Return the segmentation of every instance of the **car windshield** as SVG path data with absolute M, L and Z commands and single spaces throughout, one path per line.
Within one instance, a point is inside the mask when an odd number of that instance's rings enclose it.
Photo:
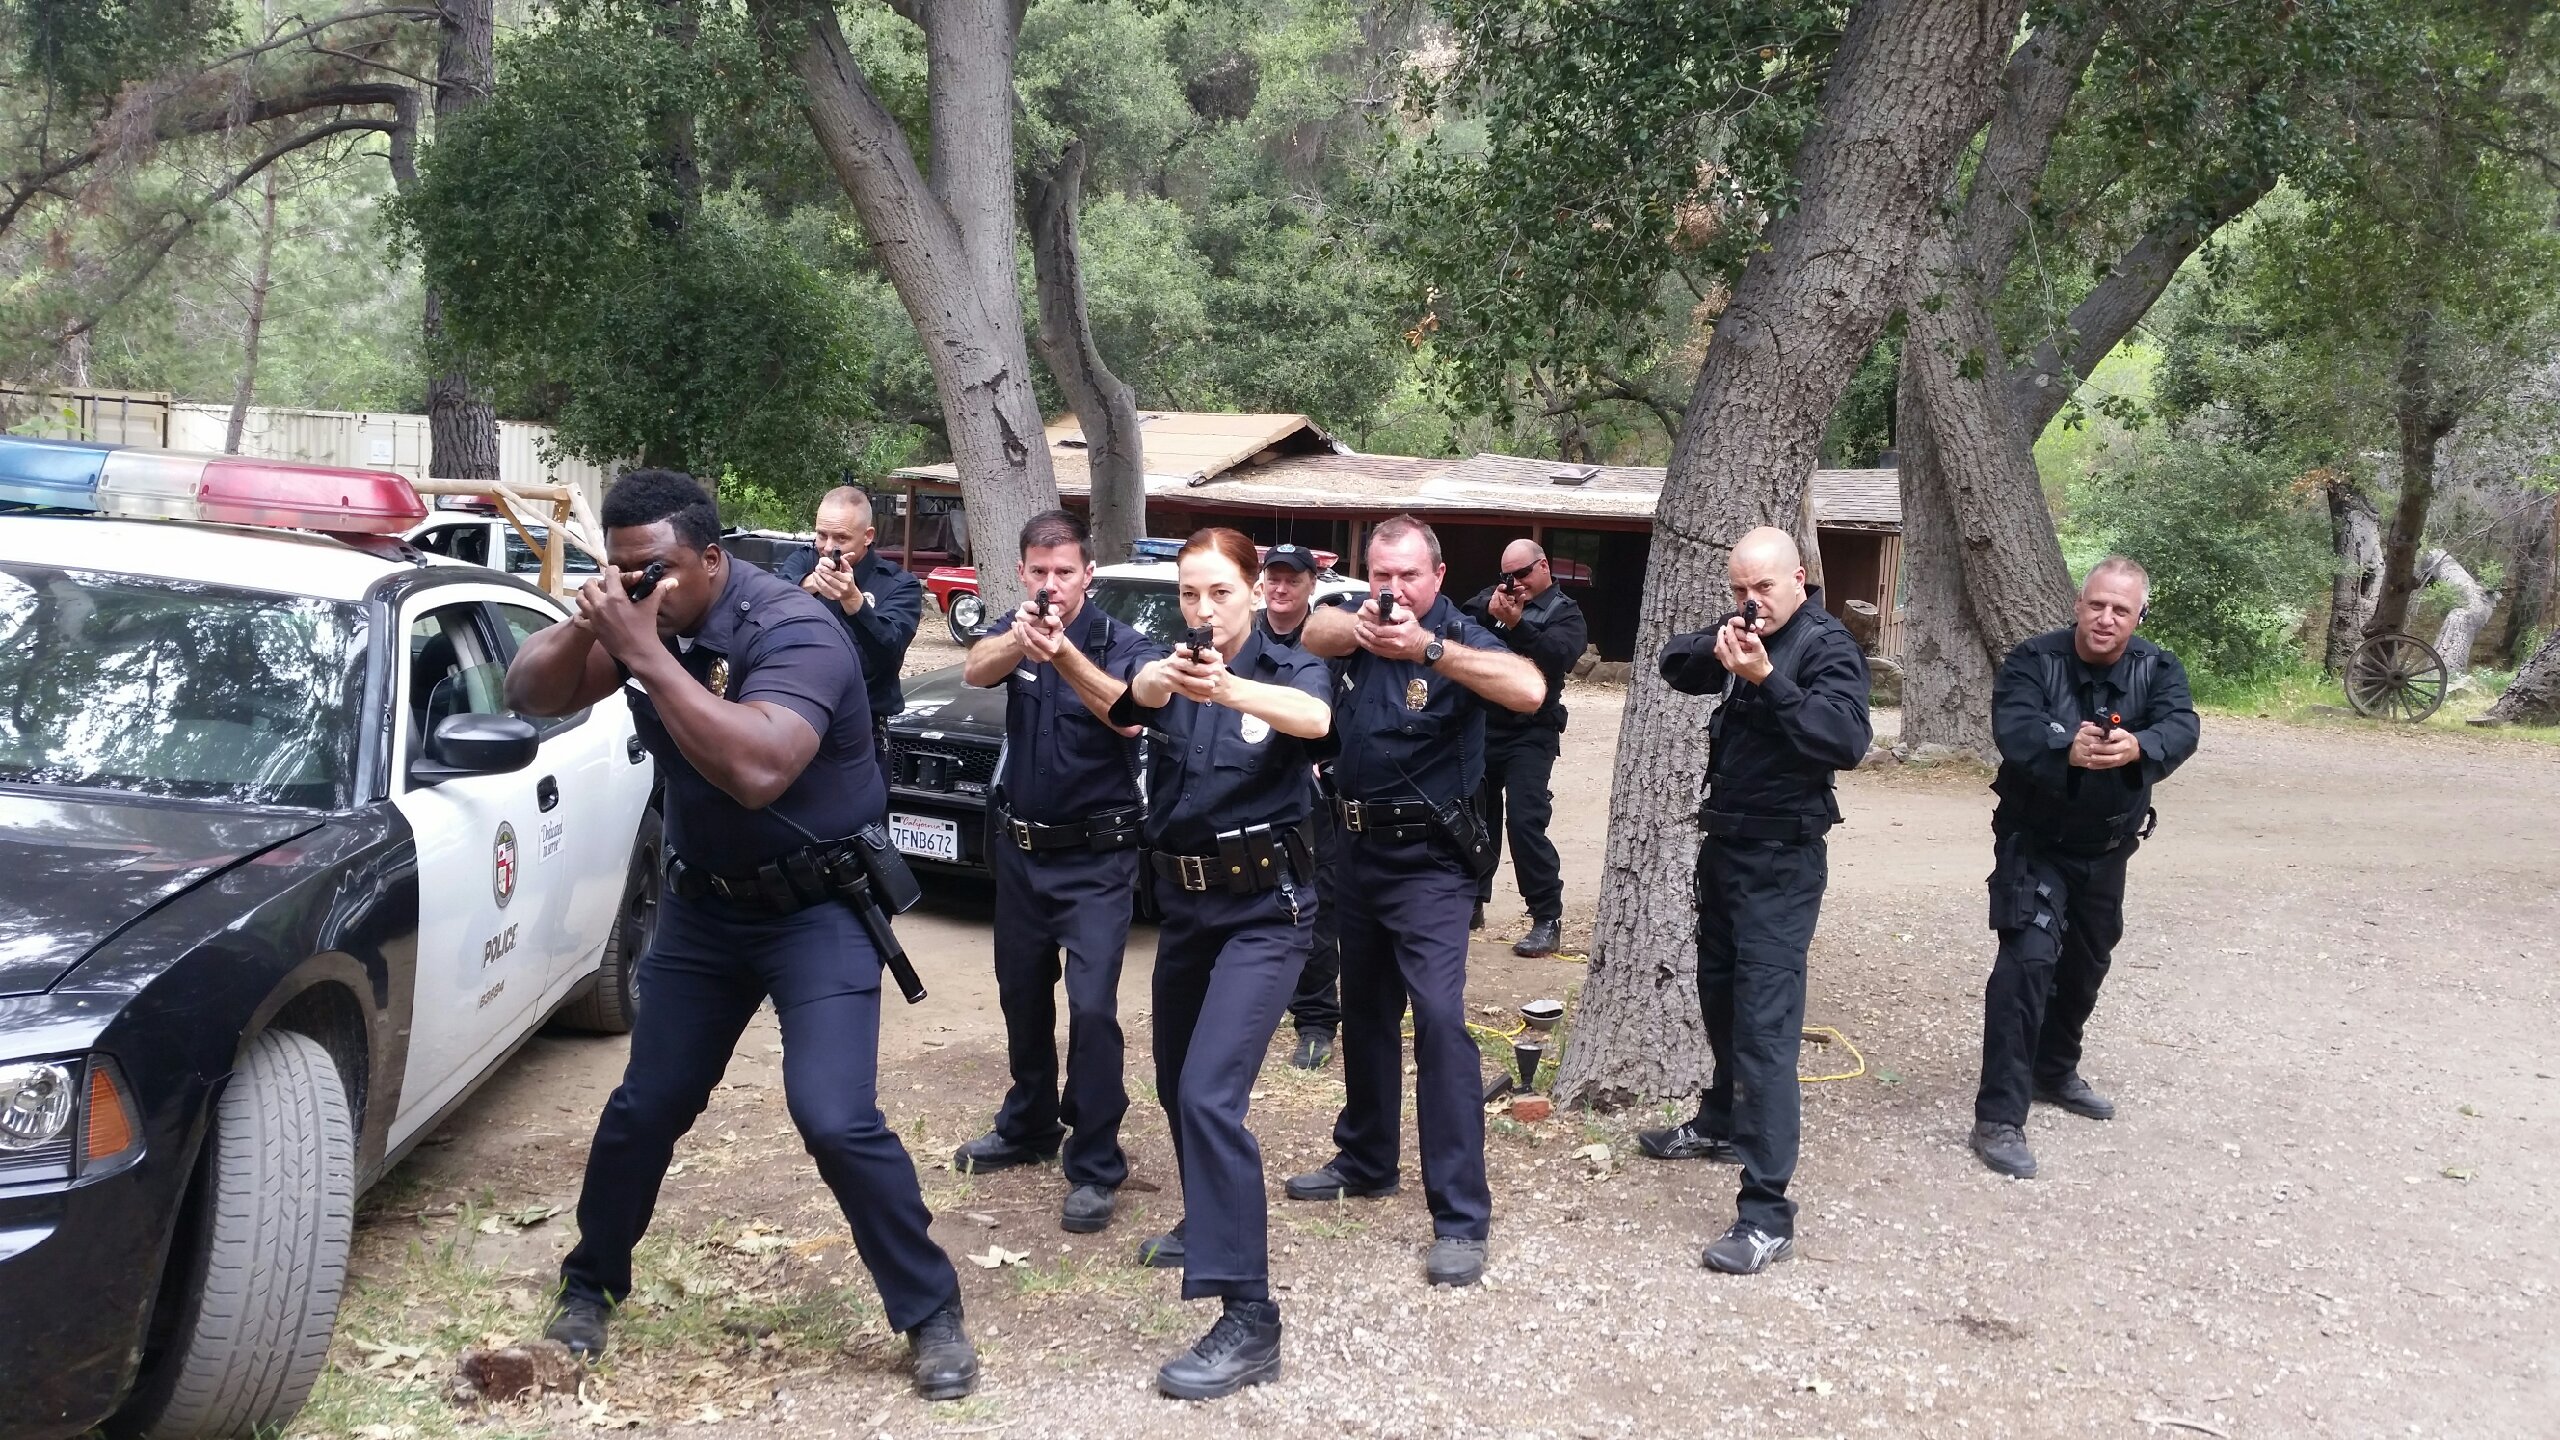
M 1177 587 L 1168 583 L 1105 576 L 1094 579 L 1088 598 L 1110 616 L 1164 644 L 1171 645 L 1190 628 L 1181 616 Z
M 93 788 L 239 804 L 331 809 L 351 802 L 365 632 L 361 610 L 348 604 L 238 591 L 220 586 L 0 563 L 0 781 Z

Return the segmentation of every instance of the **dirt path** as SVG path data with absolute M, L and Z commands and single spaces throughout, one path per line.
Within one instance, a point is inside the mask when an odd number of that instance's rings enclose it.
M 2162 791 L 2162 831 L 2134 862 L 2130 932 L 2092 1029 L 2087 1071 L 2123 1108 L 2109 1125 L 2038 1109 L 2030 1129 L 2046 1178 L 2003 1182 L 1964 1152 L 1990 938 L 1982 926 L 1988 802 L 1979 775 L 1909 772 L 1848 776 L 1807 1020 L 1841 1029 L 1864 1055 L 1862 1078 L 1808 1086 L 1799 1261 L 1749 1281 L 1701 1273 L 1695 1252 L 1730 1217 L 1731 1169 L 1634 1160 L 1627 1132 L 1650 1115 L 1494 1125 L 1495 1248 L 1483 1290 L 1431 1293 L 1418 1276 L 1428 1225 L 1419 1194 L 1339 1208 L 1274 1204 L 1274 1262 L 1289 1327 L 1287 1380 L 1216 1406 L 1178 1408 L 1151 1395 L 1151 1368 L 1210 1318 L 1127 1251 L 1180 1207 L 1144 1055 L 1150 934 L 1134 936 L 1126 981 L 1137 1183 L 1111 1232 L 1078 1242 L 1055 1229 L 1056 1176 L 925 1174 L 945 1245 L 1006 1263 L 961 1266 L 990 1377 L 972 1402 L 928 1408 L 905 1397 L 892 1340 L 782 1110 L 772 1025 L 760 1021 L 671 1178 L 620 1352 L 590 1392 L 589 1423 L 640 1419 L 645 1433 L 813 1436 L 1496 1435 L 2546 1436 L 2560 1401 L 2560 1222 L 2560 825 L 2560 755 L 2540 746 L 2211 719 L 2201 757 Z M 566 1220 L 516 1222 L 574 1197 L 588 1126 L 620 1068 L 619 1044 L 541 1039 L 371 1200 L 334 1374 L 300 1431 L 391 1440 L 479 1426 L 433 1393 L 459 1345 L 538 1327 L 536 1292 L 567 1245 Z M 936 993 L 885 1026 L 883 1100 L 929 1168 L 986 1121 L 1003 1081 L 980 897 L 958 897 L 900 926 Z M 1588 934 L 1603 815 L 1615 697 L 1581 694 L 1557 783 L 1571 935 Z M 1308 1076 L 1273 1062 L 1255 1112 L 1274 1178 L 1324 1160 L 1339 1068 Z M 1580 968 L 1507 954 L 1522 917 L 1507 890 L 1471 979 L 1489 1024 L 1531 995 L 1568 993 Z M 575 1406 L 489 1416 L 512 1432 L 578 1429 Z

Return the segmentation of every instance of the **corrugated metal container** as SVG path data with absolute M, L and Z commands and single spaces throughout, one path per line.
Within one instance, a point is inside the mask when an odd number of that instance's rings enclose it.
M 0 429 L 42 438 L 80 439 L 104 443 L 169 448 L 171 397 L 165 392 L 133 392 L 90 390 L 47 392 L 0 386 Z
M 562 456 L 547 460 L 543 457 L 554 433 L 551 427 L 527 422 L 501 421 L 499 425 L 500 457 L 500 478 L 511 485 L 544 481 L 573 484 L 583 492 L 590 507 L 600 507 L 603 490 L 613 476 L 607 470 L 580 459 Z
M 245 415 L 240 453 L 264 458 L 393 470 L 414 479 L 425 478 L 430 448 L 427 420 L 423 415 L 290 409 L 252 406 Z M 213 453 L 223 452 L 230 416 L 229 405 L 178 404 L 172 414 L 172 448 Z

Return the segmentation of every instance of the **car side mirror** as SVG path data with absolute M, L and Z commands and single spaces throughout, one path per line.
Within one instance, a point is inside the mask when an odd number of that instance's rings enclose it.
M 469 776 L 511 773 L 529 767 L 538 756 L 540 737 L 533 722 L 514 714 L 461 713 L 445 717 L 436 724 L 425 755 L 411 765 L 411 778 L 429 784 Z

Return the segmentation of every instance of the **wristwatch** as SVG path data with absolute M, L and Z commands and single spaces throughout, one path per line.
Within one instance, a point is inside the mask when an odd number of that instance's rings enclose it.
M 1436 665 L 1442 658 L 1445 653 L 1445 644 L 1441 638 L 1435 637 L 1426 644 L 1423 654 L 1423 663 L 1427 666 Z

